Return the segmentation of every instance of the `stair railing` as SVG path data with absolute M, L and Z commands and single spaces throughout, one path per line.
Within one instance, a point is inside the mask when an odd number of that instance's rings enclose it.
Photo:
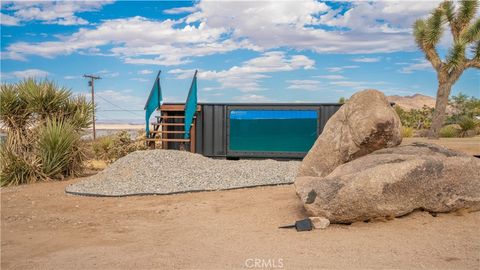
M 156 78 L 144 108 L 145 109 L 146 131 L 146 137 L 150 139 L 150 118 L 153 112 L 160 108 L 162 101 L 162 96 L 160 82 L 160 75 L 161 71 L 159 71 Z
M 197 70 L 196 70 L 192 81 L 187 99 L 185 105 L 185 112 L 184 129 L 185 133 L 184 136 L 185 140 L 190 138 L 190 133 L 191 125 L 193 121 L 197 108 Z

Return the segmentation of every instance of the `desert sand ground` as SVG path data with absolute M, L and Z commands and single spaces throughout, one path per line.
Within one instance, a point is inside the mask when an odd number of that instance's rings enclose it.
M 141 130 L 145 129 L 145 125 L 143 124 L 96 124 L 96 129 L 107 130 L 132 130 L 136 129 Z
M 356 223 L 349 225 L 332 225 L 326 229 L 299 233 L 293 230 L 278 229 L 277 227 L 305 217 L 301 203 L 296 197 L 293 185 L 183 194 L 178 195 L 113 198 L 82 197 L 64 194 L 64 187 L 82 178 L 61 182 L 39 183 L 1 189 L 1 269 L 256 269 L 255 260 L 268 269 L 480 269 L 480 212 L 440 214 L 434 217 L 425 212 L 418 212 L 386 222 Z
M 432 139 L 415 137 L 416 138 L 404 138 L 401 144 L 408 144 L 414 142 L 421 142 L 432 143 L 440 145 L 444 147 L 452 149 L 463 152 L 470 155 L 480 155 L 480 135 L 475 137 L 463 138 L 441 138 L 437 140 Z
M 305 216 L 292 185 L 227 191 L 207 192 L 176 195 L 117 198 L 98 198 L 73 196 L 64 194 L 64 187 L 73 181 L 52 183 L 42 183 L 3 189 L 1 201 L 1 247 L 1 269 L 228 269 L 249 268 L 252 264 L 251 259 L 271 260 L 287 269 L 367 269 L 480 269 L 480 212 L 461 215 L 441 214 L 436 217 L 424 212 L 419 212 L 387 222 L 365 223 L 355 223 L 351 225 L 332 225 L 325 230 L 298 233 L 293 230 L 277 229 L 279 225 L 286 224 Z

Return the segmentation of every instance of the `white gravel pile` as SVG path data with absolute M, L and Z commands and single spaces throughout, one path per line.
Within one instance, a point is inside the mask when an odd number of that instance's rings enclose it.
M 219 190 L 268 185 L 273 185 L 293 183 L 300 161 L 252 160 L 237 160 L 239 161 L 207 158 L 201 155 L 183 151 L 169 150 L 149 150 L 134 152 L 116 161 L 103 171 L 82 181 L 67 187 L 65 192 L 74 194 L 98 196 L 117 196 L 178 193 L 196 191 Z

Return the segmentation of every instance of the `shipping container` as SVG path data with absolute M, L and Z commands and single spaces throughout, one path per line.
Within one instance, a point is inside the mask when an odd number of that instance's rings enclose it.
M 183 124 L 184 104 L 176 103 L 166 103 L 161 106 L 160 115 L 156 119 L 164 119 L 163 124 L 155 124 L 162 129 L 161 134 L 162 147 L 169 149 L 186 149 L 210 157 L 235 159 L 236 158 L 303 158 L 322 131 L 329 118 L 340 108 L 341 104 L 331 103 L 313 103 L 309 104 L 273 103 L 198 103 L 197 109 L 190 134 L 191 138 L 184 140 Z

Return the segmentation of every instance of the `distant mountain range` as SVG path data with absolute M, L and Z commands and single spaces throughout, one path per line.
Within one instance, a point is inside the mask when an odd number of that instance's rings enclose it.
M 401 96 L 395 95 L 391 96 L 387 96 L 387 99 L 391 102 L 393 102 L 405 110 L 420 109 L 424 106 L 430 107 L 431 108 L 435 107 L 435 101 L 437 101 L 433 97 L 420 94 L 415 94 L 411 96 Z

